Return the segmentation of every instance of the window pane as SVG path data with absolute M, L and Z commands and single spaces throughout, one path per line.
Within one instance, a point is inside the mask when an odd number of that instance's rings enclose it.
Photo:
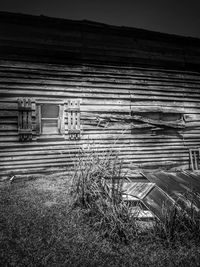
M 42 120 L 41 124 L 42 123 L 41 127 L 42 125 L 41 130 L 42 128 L 42 134 L 59 134 L 58 125 L 58 120 Z
M 59 107 L 58 105 L 50 104 L 42 104 L 41 107 L 41 117 L 44 118 L 58 118 L 59 114 Z

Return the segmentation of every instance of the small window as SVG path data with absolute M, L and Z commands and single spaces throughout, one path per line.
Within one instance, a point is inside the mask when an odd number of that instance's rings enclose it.
M 59 134 L 59 119 L 60 121 L 59 114 L 59 107 L 58 105 L 50 104 L 42 104 L 41 107 L 41 134 Z
M 49 104 L 42 104 L 41 107 L 41 114 L 42 118 L 58 118 L 59 116 L 59 105 Z
M 64 130 L 65 126 L 64 119 L 64 105 L 62 104 L 42 103 L 38 104 L 37 105 L 37 134 L 40 135 L 49 135 L 47 136 L 56 135 L 64 135 Z

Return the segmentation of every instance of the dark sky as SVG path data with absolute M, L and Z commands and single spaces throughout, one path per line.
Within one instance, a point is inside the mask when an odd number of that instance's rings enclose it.
M 127 26 L 141 28 L 163 32 L 196 37 L 200 38 L 200 0 L 0 0 L 0 11 L 6 11 L 15 12 L 28 14 L 41 15 L 78 20 L 85 19 L 114 25 Z

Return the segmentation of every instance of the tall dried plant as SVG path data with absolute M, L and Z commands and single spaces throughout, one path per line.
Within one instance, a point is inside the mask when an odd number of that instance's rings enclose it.
M 95 229 L 97 229 L 103 236 L 116 241 L 121 241 L 128 242 L 136 229 L 135 224 L 135 220 L 132 215 L 130 206 L 124 202 L 122 195 L 123 195 L 123 183 L 125 178 L 122 174 L 123 163 L 120 161 L 117 153 L 113 151 L 109 150 L 100 153 L 96 150 L 90 148 L 85 151 L 80 153 L 78 157 L 78 162 L 75 167 L 73 178 L 72 187 L 73 203 L 86 210 L 87 212 L 88 219 Z

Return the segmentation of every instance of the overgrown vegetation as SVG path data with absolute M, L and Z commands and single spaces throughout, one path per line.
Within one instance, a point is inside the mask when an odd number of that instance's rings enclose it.
M 136 221 L 131 211 L 131 207 L 122 199 L 122 187 L 124 179 L 122 172 L 122 163 L 119 159 L 118 156 L 110 151 L 104 152 L 99 156 L 97 152 L 89 149 L 81 154 L 72 179 L 72 192 L 73 205 L 83 208 L 89 224 L 93 225 L 94 230 L 98 231 L 102 237 L 107 238 L 114 242 L 123 242 L 127 244 L 133 237 L 137 231 Z
M 191 191 L 180 197 L 172 208 L 163 207 L 164 221 L 156 223 L 154 227 L 144 229 L 143 225 L 135 219 L 131 211 L 131 207 L 122 200 L 122 187 L 123 179 L 122 164 L 117 155 L 110 151 L 99 154 L 94 150 L 89 150 L 79 156 L 75 172 L 73 178 L 64 176 L 43 178 L 35 180 L 1 185 L 0 190 L 0 258 L 1 266 L 106 266 L 199 266 L 200 256 L 199 235 L 200 231 L 199 210 L 195 207 L 199 206 L 199 195 Z
M 181 241 L 188 239 L 192 240 L 199 243 L 200 237 L 200 211 L 198 207 L 200 207 L 200 194 L 192 189 L 191 190 L 181 195 L 180 196 L 171 208 L 164 205 L 162 210 L 164 217 L 163 221 L 156 220 L 156 223 L 154 229 L 154 233 L 158 236 L 165 240 L 169 243 L 173 243 L 178 240 Z

